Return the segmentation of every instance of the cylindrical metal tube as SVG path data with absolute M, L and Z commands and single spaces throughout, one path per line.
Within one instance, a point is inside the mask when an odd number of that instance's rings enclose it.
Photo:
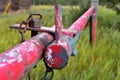
M 95 32 L 97 23 L 96 18 L 96 13 L 93 13 L 92 16 L 92 20 L 91 24 L 92 28 L 91 29 L 91 43 L 93 46 L 95 39 L 94 40 L 95 37 Z
M 77 33 L 81 30 L 83 30 L 85 28 L 85 24 L 86 25 L 88 20 L 94 11 L 95 7 L 93 6 L 91 7 L 79 18 L 68 28 L 68 30 L 73 31 Z
M 54 38 L 51 34 L 47 33 L 42 33 L 40 34 L 39 34 L 32 38 L 18 45 L 13 48 L 10 48 L 12 49 L 6 51 L 6 52 L 0 54 L 0 80 L 21 80 L 21 78 L 29 72 L 37 63 L 42 57 L 43 49 L 54 40 Z

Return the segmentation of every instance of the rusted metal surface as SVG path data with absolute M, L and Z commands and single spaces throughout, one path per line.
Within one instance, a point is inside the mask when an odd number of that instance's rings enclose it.
M 22 77 L 28 73 L 28 71 L 30 71 L 37 63 L 42 57 L 43 50 L 45 47 L 46 46 L 54 40 L 52 39 L 54 39 L 52 35 L 48 33 L 41 33 L 43 34 L 38 34 L 38 35 L 24 42 L 9 50 L 1 54 L 0 55 L 0 80 L 21 80 Z

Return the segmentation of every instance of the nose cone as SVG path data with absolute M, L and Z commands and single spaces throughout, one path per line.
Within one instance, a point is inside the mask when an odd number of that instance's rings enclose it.
M 44 59 L 47 66 L 52 69 L 61 69 L 62 68 L 67 64 L 68 60 L 67 50 L 61 45 L 59 44 L 52 44 L 46 48 L 45 54 L 45 58 Z

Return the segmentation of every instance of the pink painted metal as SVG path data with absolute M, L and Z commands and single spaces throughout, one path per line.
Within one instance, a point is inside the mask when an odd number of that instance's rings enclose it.
M 84 29 L 87 22 L 89 18 L 92 14 L 95 8 L 93 5 L 92 7 L 91 7 L 79 18 L 68 28 L 68 30 L 73 31 L 77 34 L 79 31 Z
M 55 31 L 55 29 L 54 28 L 50 29 L 53 31 L 43 29 L 43 32 L 28 40 L 5 52 L 1 54 L 0 55 L 0 80 L 21 80 L 23 76 L 27 74 L 37 63 L 42 57 L 43 49 L 45 50 L 46 48 L 46 52 L 49 55 L 50 50 L 51 48 L 53 52 L 54 50 L 53 54 L 60 54 L 61 57 L 62 51 L 62 50 L 65 51 L 65 56 L 67 53 L 66 59 L 65 65 L 70 54 L 70 48 L 68 44 L 68 41 L 73 40 L 70 38 L 72 38 L 85 28 L 85 26 L 90 16 L 92 15 L 93 20 L 92 23 L 92 38 L 93 42 L 92 43 L 94 42 L 95 29 L 96 25 L 95 14 L 97 13 L 94 13 L 95 8 L 96 7 L 92 6 L 77 20 L 67 29 L 62 29 L 58 29 L 61 28 L 61 23 L 59 24 L 58 22 L 54 23 L 58 26 L 55 27 L 57 28 L 56 31 L 57 34 L 56 34 L 58 38 L 56 38 L 52 35 L 50 34 L 51 32 L 54 33 Z M 61 38 L 59 36 L 59 32 L 60 30 L 62 31 L 61 33 L 63 38 L 62 42 L 58 40 Z M 53 65 L 53 68 L 56 68 L 56 66 L 61 68 L 61 64 L 60 67 L 55 61 L 55 65 Z M 60 18 L 60 15 L 56 15 L 59 16 L 55 19 L 58 21 L 62 19 L 57 19 Z M 54 45 L 54 40 L 55 38 L 58 42 Z M 55 60 L 59 62 L 63 62 L 63 61 L 56 59 Z M 47 62 L 50 57 L 50 56 L 44 56 L 47 57 Z M 57 47 L 60 47 L 58 50 L 57 51 Z M 64 67 L 64 64 L 62 64 L 62 67 Z M 58 13 L 56 10 L 56 14 Z M 39 31 L 40 29 L 36 30 Z M 36 31 L 35 28 L 34 30 Z M 55 45 L 56 47 L 54 47 Z M 45 33 L 46 32 L 48 33 Z M 53 44 L 50 44 L 51 43 Z M 49 47 L 46 47 L 47 46 Z M 62 57 L 63 59 L 63 56 Z
M 62 34 L 62 15 L 61 10 L 62 12 L 61 7 L 61 6 L 62 5 L 59 4 L 55 5 L 55 37 L 56 37 L 54 42 L 47 47 L 46 48 L 44 56 L 44 60 L 47 67 L 47 68 L 52 69 L 62 69 L 64 66 L 65 68 L 65 66 L 68 62 L 68 57 L 70 53 L 69 53 L 67 42 L 64 41 L 66 40 L 63 41 L 64 38 L 63 37 L 64 34 Z M 66 44 L 67 46 L 65 46 Z
M 93 46 L 94 42 L 95 38 L 94 40 L 95 36 L 95 32 L 96 28 L 96 13 L 93 13 L 92 16 L 92 26 L 91 24 L 92 28 L 92 29 L 91 33 L 92 31 L 91 36 L 91 43 Z
M 37 63 L 42 57 L 43 50 L 45 47 L 46 46 L 53 41 L 53 36 L 51 34 L 47 33 L 43 33 L 41 34 L 40 34 L 20 44 L 13 48 L 12 48 L 9 50 L 5 52 L 0 55 L 0 80 L 21 80 L 23 76 L 27 74 Z
M 60 43 L 53 43 L 51 44 L 46 48 L 45 53 L 44 59 L 45 59 L 46 66 L 50 68 L 51 69 L 62 69 L 64 66 L 65 68 L 65 66 L 68 62 L 68 51 L 65 49 L 68 48 L 63 45 L 58 44 Z
M 56 4 L 55 7 L 55 31 L 56 41 L 55 39 L 56 43 L 59 39 L 60 41 L 60 37 L 62 36 L 62 17 L 61 13 L 62 15 L 61 10 L 61 5 L 60 4 Z

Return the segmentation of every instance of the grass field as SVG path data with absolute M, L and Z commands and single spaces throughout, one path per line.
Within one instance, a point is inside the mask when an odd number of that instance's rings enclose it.
M 120 33 L 118 30 L 114 29 L 114 26 L 112 26 L 116 20 L 117 17 L 120 16 L 120 15 L 117 15 L 116 12 L 110 9 L 108 9 L 105 7 L 99 7 L 98 18 L 98 24 L 96 32 L 96 38 L 94 46 L 91 47 L 89 43 L 89 29 L 87 26 L 79 40 L 77 46 L 76 44 L 77 48 L 78 51 L 76 56 L 75 57 L 71 57 L 67 66 L 62 70 L 55 70 L 55 74 L 53 80 L 120 80 Z M 54 7 L 52 6 L 32 6 L 30 10 L 28 11 L 23 11 L 22 13 L 18 13 L 20 12 L 4 15 L 0 15 L 0 51 L 1 53 L 6 50 L 16 45 L 20 42 L 20 35 L 17 30 L 13 30 L 8 27 L 12 24 L 19 23 L 23 20 L 27 18 L 27 16 L 31 13 L 40 13 L 43 15 L 42 24 L 42 25 L 47 26 L 52 26 L 54 23 Z M 32 70 L 31 73 L 32 80 L 43 80 L 43 78 L 45 70 L 45 66 L 43 66 L 43 62 L 40 62 L 35 69 Z M 67 27 L 68 26 L 70 25 L 69 20 L 69 16 L 71 16 L 69 12 L 69 9 L 72 8 L 68 6 L 64 6 L 63 9 L 63 25 Z M 29 33 L 28 31 L 25 35 L 26 35 L 26 39 L 30 38 Z

